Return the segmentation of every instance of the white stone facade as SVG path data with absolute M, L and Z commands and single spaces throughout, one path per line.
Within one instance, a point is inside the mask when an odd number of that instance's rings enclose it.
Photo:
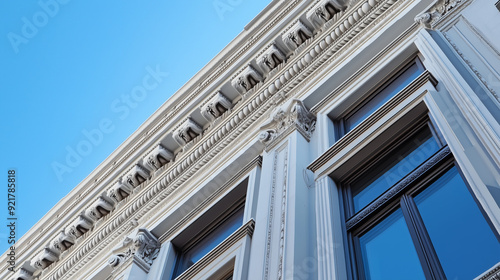
M 209 64 L 169 100 L 105 161 L 16 243 L 17 263 L 15 275 L 7 270 L 7 255 L 2 255 L 0 279 L 90 279 L 172 279 L 180 249 L 238 204 L 243 214 L 241 226 L 176 279 L 246 279 L 354 279 L 347 243 L 341 190 L 343 180 L 395 137 L 420 119 L 427 118 L 443 140 L 442 157 L 452 157 L 495 234 L 500 232 L 500 69 L 500 13 L 493 0 L 342 0 L 290 1 L 274 1 L 223 51 Z M 411 59 L 418 59 L 425 71 L 346 134 L 340 136 L 337 119 L 343 118 L 375 88 Z M 500 265 L 484 271 L 478 279 L 498 279 Z

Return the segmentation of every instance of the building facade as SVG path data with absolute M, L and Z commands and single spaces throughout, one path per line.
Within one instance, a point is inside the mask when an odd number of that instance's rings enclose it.
M 244 31 L 158 110 L 146 122 L 16 244 L 16 273 L 8 271 L 8 254 L 2 256 L 0 279 L 30 280 L 35 279 L 338 279 L 500 279 L 500 37 L 500 3 L 495 0 L 291 0 L 275 0 L 245 27 Z

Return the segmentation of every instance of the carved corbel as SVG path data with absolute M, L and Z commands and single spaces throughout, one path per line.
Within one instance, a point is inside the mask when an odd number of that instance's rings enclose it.
M 320 29 L 327 22 L 333 19 L 336 20 L 341 13 L 340 12 L 346 9 L 347 5 L 347 1 L 337 0 L 322 0 L 315 5 L 306 15 L 306 17 L 313 25 L 316 29 Z
M 309 28 L 305 25 L 299 20 L 298 20 L 291 26 L 287 32 L 282 35 L 282 40 L 291 51 L 293 51 L 298 48 L 297 47 L 301 45 L 307 40 L 313 36 L 313 34 Z
M 174 139 L 181 147 L 186 145 L 187 143 L 191 141 L 203 132 L 203 131 L 202 127 L 193 120 L 192 119 L 188 117 L 173 133 L 173 137 Z
M 126 237 L 121 246 L 113 250 L 114 255 L 108 260 L 108 264 L 115 269 L 131 258 L 133 258 L 134 262 L 146 272 L 148 272 L 153 262 L 157 257 L 159 253 L 161 245 L 157 238 L 147 230 L 143 228 L 140 228 L 134 238 Z
M 96 221 L 111 212 L 114 208 L 114 201 L 110 198 L 104 193 L 85 211 L 86 215 L 95 221 Z
M 259 66 L 264 72 L 266 75 L 272 70 L 285 61 L 286 57 L 282 51 L 274 44 L 273 44 L 267 49 L 256 59 Z
M 258 139 L 267 146 L 271 146 L 290 133 L 291 131 L 296 130 L 303 135 L 306 140 L 309 141 L 315 128 L 316 120 L 315 116 L 307 109 L 301 101 L 297 99 L 293 99 L 286 104 L 275 109 L 271 115 L 271 120 L 265 125 L 261 127 L 261 132 Z
M 259 82 L 263 81 L 263 76 L 258 72 L 250 65 L 249 65 L 241 71 L 241 73 L 236 76 L 231 82 L 232 86 L 241 94 L 243 94 L 247 92 L 257 85 Z
M 119 182 L 116 182 L 110 190 L 108 190 L 107 196 L 114 200 L 116 203 L 124 199 L 128 196 L 129 196 L 132 191 L 132 188 Z
M 152 151 L 148 153 L 144 159 L 144 164 L 151 170 L 157 170 L 167 163 L 173 160 L 174 158 L 174 154 L 170 151 L 165 148 L 160 144 L 159 145 L 155 147 Z
M 91 229 L 93 225 L 93 221 L 83 213 L 82 212 L 74 222 L 73 222 L 66 228 L 65 233 L 66 235 L 70 236 L 75 239 L 79 238 L 81 236 Z
M 58 256 L 48 248 L 44 248 L 40 254 L 31 261 L 30 265 L 37 270 L 42 270 L 58 260 Z
M 427 11 L 423 13 L 419 14 L 414 18 L 415 22 L 422 25 L 428 29 L 433 29 L 436 24 L 444 15 L 448 13 L 461 3 L 462 3 L 462 0 L 439 0 Z
M 122 182 L 126 185 L 131 188 L 134 188 L 138 186 L 145 181 L 149 176 L 147 170 L 136 164 L 125 174 L 122 180 Z
M 209 101 L 200 108 L 201 113 L 206 120 L 210 122 L 214 121 L 216 118 L 220 117 L 223 113 L 232 108 L 233 104 L 228 98 L 219 91 L 209 100 Z
M 51 251 L 55 253 L 59 256 L 60 254 L 68 249 L 75 244 L 75 239 L 67 234 L 63 230 L 57 237 L 50 242 L 49 246 L 48 246 Z
M 29 262 L 25 262 L 21 267 L 21 268 L 17 270 L 17 271 L 11 279 L 14 280 L 32 280 L 34 279 L 34 275 L 36 271 L 36 269 L 35 268 L 31 266 Z

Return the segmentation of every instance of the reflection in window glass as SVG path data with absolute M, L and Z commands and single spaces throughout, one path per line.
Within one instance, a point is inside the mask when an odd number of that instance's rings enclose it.
M 351 130 L 367 117 L 379 108 L 382 104 L 386 103 L 389 99 L 395 95 L 409 84 L 422 73 L 424 69 L 419 64 L 415 63 L 402 73 L 395 79 L 387 85 L 379 92 L 369 101 L 358 109 L 355 113 L 348 117 L 344 121 L 345 132 L 344 134 Z
M 432 135 L 428 127 L 426 127 L 413 137 L 401 145 L 378 164 L 373 167 L 369 170 L 359 179 L 351 185 L 355 212 L 360 210 L 371 202 L 425 161 L 436 152 L 439 150 L 438 144 Z
M 415 200 L 443 269 L 448 279 L 473 279 L 500 261 L 500 243 L 494 235 L 468 190 L 457 169 L 454 167 L 416 197 Z
M 226 220 L 198 242 L 190 248 L 188 248 L 184 251 L 182 251 L 178 259 L 177 267 L 173 279 L 179 275 L 199 260 L 218 245 L 225 239 L 238 229 L 242 225 L 243 219 L 243 208 L 242 208 L 232 215 Z
M 359 238 L 363 261 L 365 275 L 366 279 L 378 279 L 383 280 L 398 279 L 396 280 L 405 279 L 409 280 L 416 279 L 425 279 L 424 274 L 405 222 L 400 208 L 398 210 L 385 219 L 368 232 Z

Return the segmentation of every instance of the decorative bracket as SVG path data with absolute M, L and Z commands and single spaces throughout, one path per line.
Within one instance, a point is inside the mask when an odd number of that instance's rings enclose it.
M 132 188 L 119 182 L 116 182 L 110 190 L 108 190 L 107 196 L 109 197 L 117 203 L 129 196 L 132 191 Z
M 63 230 L 56 238 L 51 241 L 48 247 L 50 250 L 58 255 L 65 251 L 75 244 L 75 239 L 67 234 Z
M 202 127 L 189 117 L 173 132 L 173 137 L 176 142 L 182 147 L 184 146 L 202 133 L 203 131 Z
M 133 261 L 147 273 L 148 273 L 153 262 L 157 257 L 159 253 L 161 245 L 155 236 L 147 230 L 143 228 L 140 228 L 134 238 L 126 237 L 121 246 L 117 248 L 113 251 L 113 256 L 108 260 L 108 264 L 114 269 L 120 266 L 132 257 Z
M 260 141 L 270 148 L 295 129 L 301 133 L 307 141 L 309 141 L 315 128 L 316 120 L 315 116 L 311 113 L 309 111 L 299 99 L 292 99 L 286 104 L 276 109 L 272 114 L 271 120 L 265 125 L 261 127 L 261 132 L 259 136 Z
M 75 239 L 79 238 L 81 236 L 91 229 L 93 225 L 93 221 L 82 212 L 74 222 L 73 222 L 66 228 L 65 233 L 66 235 L 70 236 Z
M 247 92 L 257 85 L 260 82 L 264 80 L 263 76 L 259 73 L 250 65 L 249 65 L 241 71 L 241 73 L 234 78 L 231 83 L 234 88 L 241 94 L 243 94 Z
M 55 262 L 59 259 L 56 253 L 52 252 L 49 248 L 44 248 L 40 254 L 31 261 L 30 265 L 37 270 L 42 270 L 49 266 L 51 264 Z
M 273 43 L 273 44 L 268 47 L 261 55 L 256 58 L 257 62 L 259 66 L 264 72 L 264 74 L 267 74 L 277 67 L 279 65 L 284 62 L 286 58 L 284 53 Z
M 202 114 L 204 118 L 210 122 L 214 121 L 216 118 L 220 117 L 223 113 L 232 108 L 233 104 L 226 96 L 222 94 L 219 90 L 209 101 L 200 108 Z
M 123 181 L 125 185 L 129 186 L 130 188 L 134 188 L 139 186 L 142 183 L 149 177 L 147 170 L 137 164 L 131 168 L 124 176 L 122 181 Z
M 339 0 L 323 0 L 318 3 L 306 14 L 306 18 L 311 22 L 316 29 L 320 29 L 327 22 L 333 19 L 337 19 L 338 18 L 337 14 L 346 9 L 347 6 L 345 1 Z
M 12 279 L 13 280 L 33 280 L 36 273 L 36 269 L 35 268 L 31 266 L 29 262 L 25 262 L 20 268 L 14 275 Z
M 160 144 L 159 145 L 155 147 L 152 151 L 147 154 L 143 161 L 146 166 L 151 170 L 157 170 L 167 163 L 172 161 L 174 158 L 174 154 L 170 151 L 165 148 Z
M 85 212 L 86 216 L 89 217 L 94 220 L 94 222 L 98 220 L 109 213 L 114 209 L 114 201 L 105 194 L 107 193 L 103 193 Z
M 282 39 L 283 41 L 290 50 L 293 51 L 299 47 L 301 45 L 307 40 L 313 36 L 313 34 L 311 30 L 299 20 L 292 25 L 286 33 L 282 35 Z

